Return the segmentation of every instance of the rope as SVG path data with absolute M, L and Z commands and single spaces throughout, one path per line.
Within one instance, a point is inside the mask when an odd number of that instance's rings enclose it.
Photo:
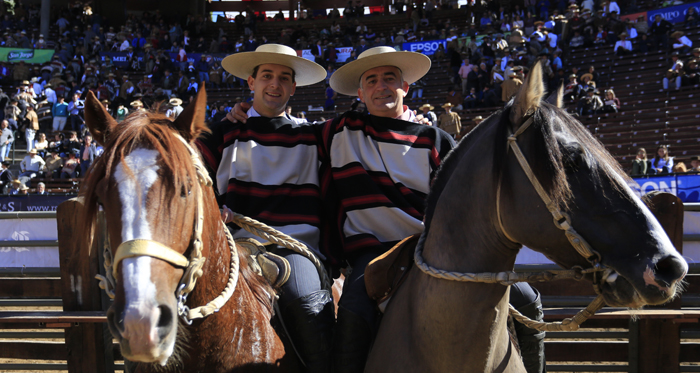
M 414 258 L 415 264 L 425 273 L 433 277 L 441 279 L 462 282 L 495 283 L 508 286 L 518 282 L 524 282 L 533 283 L 567 279 L 582 280 L 585 274 L 601 271 L 603 269 L 595 268 L 583 269 L 577 266 L 571 269 L 553 270 L 538 272 L 485 272 L 477 273 L 446 271 L 427 264 L 422 256 L 423 248 L 419 246 L 415 249 Z
M 270 242 L 289 249 L 302 255 L 311 261 L 315 265 L 325 290 L 331 290 L 332 284 L 323 266 L 315 254 L 303 244 L 290 236 L 283 233 L 256 220 L 237 213 L 233 211 L 233 222 L 245 230 Z
M 187 309 L 186 317 L 190 320 L 206 317 L 215 312 L 218 312 L 221 307 L 223 307 L 233 294 L 237 285 L 239 274 L 239 257 L 235 242 L 229 231 L 225 226 L 223 228 L 225 232 L 227 240 L 231 253 L 229 276 L 228 282 L 220 295 L 205 305 L 191 309 Z
M 602 295 L 598 295 L 586 308 L 581 310 L 573 318 L 567 318 L 560 322 L 543 322 L 530 319 L 522 314 L 509 304 L 509 311 L 513 318 L 527 327 L 533 329 L 540 331 L 576 331 L 582 323 L 592 316 L 605 305 L 604 300 Z

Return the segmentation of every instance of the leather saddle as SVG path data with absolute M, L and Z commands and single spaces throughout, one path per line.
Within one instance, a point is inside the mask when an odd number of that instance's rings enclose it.
M 289 262 L 285 258 L 269 252 L 257 240 L 250 238 L 239 238 L 234 240 L 238 248 L 242 249 L 249 259 L 248 264 L 252 271 L 265 278 L 272 287 L 277 290 L 289 280 L 291 269 Z
M 371 299 L 376 301 L 380 312 L 384 311 L 391 297 L 404 281 L 409 270 L 413 265 L 414 252 L 421 234 L 416 234 L 402 240 L 391 249 L 380 256 L 376 258 L 367 265 L 364 276 L 367 292 Z

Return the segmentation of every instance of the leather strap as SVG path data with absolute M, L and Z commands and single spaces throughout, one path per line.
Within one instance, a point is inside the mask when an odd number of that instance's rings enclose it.
M 116 251 L 114 262 L 112 266 L 114 279 L 117 277 L 119 263 L 124 259 L 139 256 L 148 256 L 163 260 L 176 266 L 186 268 L 189 263 L 188 259 L 183 255 L 175 251 L 161 243 L 155 241 L 142 239 L 136 239 L 121 243 Z

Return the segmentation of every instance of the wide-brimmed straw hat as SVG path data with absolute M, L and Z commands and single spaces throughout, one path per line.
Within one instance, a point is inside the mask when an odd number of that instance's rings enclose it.
M 294 49 L 280 44 L 265 44 L 260 46 L 253 52 L 242 52 L 231 55 L 223 59 L 221 65 L 226 71 L 239 78 L 246 79 L 251 76 L 255 67 L 264 64 L 275 64 L 290 67 L 295 73 L 296 86 L 305 86 L 314 84 L 324 79 L 327 75 L 326 69 L 312 61 L 299 57 Z
M 143 103 L 139 100 L 135 100 L 137 101 L 132 101 L 130 104 L 130 106 L 135 107 L 143 107 Z
M 446 103 L 441 106 L 443 108 L 450 108 L 454 107 L 454 105 L 450 103 Z
M 684 34 L 684 32 L 680 31 L 676 31 L 671 34 L 672 39 L 673 38 L 678 38 L 683 36 Z
M 483 117 L 481 116 L 477 116 L 473 118 L 473 121 L 483 121 Z
M 172 98 L 169 100 L 169 104 L 174 106 L 178 106 L 182 104 L 182 100 L 178 98 Z
M 593 75 L 589 73 L 585 73 L 587 74 L 583 74 L 580 79 L 583 80 L 586 78 L 589 78 L 591 80 L 593 79 Z
M 331 88 L 337 92 L 355 97 L 360 86 L 360 77 L 367 71 L 377 67 L 388 66 L 392 66 L 401 70 L 404 81 L 410 84 L 422 78 L 429 70 L 431 66 L 431 61 L 429 57 L 423 54 L 419 53 L 404 51 L 397 51 L 391 47 L 382 46 L 369 49 L 359 55 L 357 59 L 341 67 L 331 76 L 330 83 Z
M 36 148 L 32 148 L 29 152 L 29 154 L 34 154 L 34 155 L 38 154 L 38 152 Z
M 425 108 L 427 108 L 429 110 L 434 110 L 434 106 L 431 105 L 427 103 L 419 107 L 420 111 L 421 110 Z

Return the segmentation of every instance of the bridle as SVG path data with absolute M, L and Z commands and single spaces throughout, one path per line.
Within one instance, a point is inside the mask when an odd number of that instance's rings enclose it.
M 239 258 L 235 243 L 229 231 L 221 220 L 226 235 L 228 244 L 231 254 L 228 283 L 220 295 L 205 305 L 191 309 L 186 305 L 187 297 L 194 289 L 198 279 L 203 273 L 202 269 L 206 259 L 202 253 L 203 242 L 202 238 L 204 218 L 204 206 L 203 193 L 204 187 L 212 187 L 212 182 L 198 154 L 186 140 L 179 135 L 175 135 L 188 150 L 196 172 L 198 180 L 196 191 L 196 214 L 193 229 L 190 254 L 189 258 L 165 245 L 156 241 L 143 239 L 138 239 L 122 242 L 117 249 L 117 253 L 114 257 L 107 238 L 104 250 L 104 266 L 106 270 L 106 276 L 95 276 L 100 282 L 100 286 L 113 300 L 119 264 L 123 259 L 140 256 L 147 256 L 168 262 L 176 267 L 184 268 L 184 272 L 176 291 L 178 314 L 185 323 L 191 324 L 194 319 L 203 318 L 218 311 L 232 296 L 237 284 L 239 272 Z
M 421 271 L 433 277 L 454 281 L 469 282 L 496 283 L 508 286 L 518 282 L 538 282 L 562 279 L 570 279 L 581 280 L 588 272 L 593 274 L 593 287 L 598 295 L 590 305 L 575 316 L 560 323 L 545 323 L 527 319 L 510 305 L 510 312 L 517 319 L 532 328 L 549 331 L 558 330 L 577 330 L 580 324 L 605 305 L 599 284 L 614 272 L 606 267 L 601 262 L 602 258 L 573 227 L 569 215 L 561 210 L 559 206 L 551 199 L 540 183 L 522 152 L 517 142 L 519 136 L 529 128 L 534 121 L 534 114 L 530 114 L 528 119 L 521 125 L 515 133 L 509 133 L 506 154 L 512 149 L 516 159 L 540 197 L 553 217 L 554 225 L 559 229 L 563 230 L 568 240 L 577 252 L 591 264 L 591 268 L 585 269 L 579 266 L 575 266 L 567 270 L 552 270 L 540 272 L 526 272 L 470 273 L 446 271 L 434 267 L 426 263 L 422 255 L 423 245 L 417 245 L 414 255 L 414 261 Z M 500 210 L 501 172 L 496 191 L 496 208 L 497 220 L 500 230 L 507 239 L 515 244 L 522 245 L 507 232 L 502 222 Z M 598 276 L 599 272 L 603 272 L 602 276 Z

